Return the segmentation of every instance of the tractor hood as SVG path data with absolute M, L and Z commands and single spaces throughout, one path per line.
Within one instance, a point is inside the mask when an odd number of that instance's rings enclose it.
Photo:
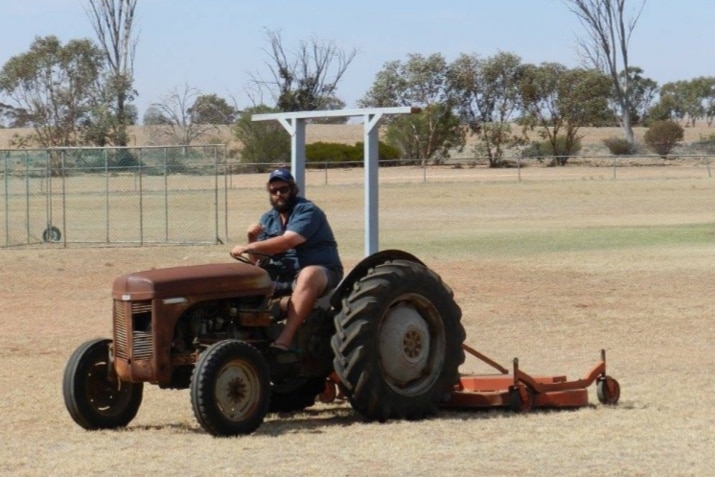
M 113 284 L 112 295 L 114 299 L 128 301 L 196 295 L 224 295 L 233 293 L 237 296 L 244 295 L 268 294 L 271 290 L 273 285 L 269 274 L 260 267 L 242 263 L 217 263 L 152 270 L 137 272 L 118 277 Z

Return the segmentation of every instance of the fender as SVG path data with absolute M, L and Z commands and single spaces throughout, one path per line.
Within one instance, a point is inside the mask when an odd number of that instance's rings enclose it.
M 371 268 L 384 263 L 395 260 L 404 260 L 420 264 L 424 266 L 426 265 L 415 256 L 407 252 L 395 249 L 390 249 L 377 252 L 361 260 L 351 271 L 348 275 L 343 278 L 331 295 L 330 304 L 338 311 L 342 305 L 342 298 L 348 294 L 355 282 L 366 275 Z

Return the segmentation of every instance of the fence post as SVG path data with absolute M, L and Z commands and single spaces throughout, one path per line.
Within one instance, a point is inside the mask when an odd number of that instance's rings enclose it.
M 712 178 L 711 169 L 711 161 L 708 157 L 706 165 L 707 164 L 708 177 L 711 178 Z
M 109 188 L 110 190 L 109 171 L 109 162 L 107 150 L 106 148 L 103 149 L 105 176 L 105 218 L 106 222 L 105 227 L 105 236 L 106 243 L 110 243 L 110 195 Z
M 168 168 L 167 149 L 165 146 L 163 149 L 163 176 L 164 182 L 164 209 L 165 231 L 165 242 L 169 241 L 168 237 L 169 235 L 169 215 L 168 211 L 169 207 L 168 196 Z
M 65 249 L 67 246 L 67 209 L 66 204 L 67 200 L 66 195 L 66 174 L 65 161 L 66 157 L 65 154 L 64 149 L 61 153 L 61 162 L 60 167 L 61 173 L 62 195 L 62 223 L 63 239 L 63 245 Z
M 9 196 L 8 191 L 9 187 L 8 174 L 8 168 L 9 152 L 6 152 L 4 160 L 4 185 L 5 207 L 5 247 L 9 246 Z
M 617 168 L 616 155 L 613 155 L 613 168 L 612 179 L 615 180 L 616 178 L 616 172 Z
M 218 243 L 219 235 L 219 203 L 218 190 L 219 186 L 218 182 L 219 178 L 219 172 L 218 161 L 217 146 L 213 146 L 214 164 L 214 217 L 215 221 L 214 228 L 214 243 Z
M 143 165 L 141 160 L 138 165 L 138 174 L 139 196 L 139 211 L 140 233 L 140 246 L 143 246 L 144 232 L 143 221 L 144 223 L 143 210 L 143 176 L 142 178 L 143 170 Z
M 517 157 L 517 168 L 518 178 L 518 182 L 521 182 L 522 179 L 521 174 L 521 158 L 519 154 Z

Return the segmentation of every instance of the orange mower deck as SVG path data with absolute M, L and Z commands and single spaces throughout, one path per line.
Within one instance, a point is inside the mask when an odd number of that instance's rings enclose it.
M 484 375 L 462 375 L 457 383 L 449 400 L 444 403 L 443 407 L 463 409 L 504 407 L 517 412 L 527 412 L 537 408 L 574 408 L 583 407 L 589 404 L 587 388 L 595 382 L 597 386 L 597 397 L 602 404 L 615 405 L 620 398 L 620 385 L 616 380 L 606 374 L 605 350 L 601 350 L 601 360 L 581 379 L 569 381 L 566 376 L 532 376 L 519 369 L 517 358 L 513 359 L 513 372 L 509 375 L 509 370 L 488 357 L 467 345 L 461 345 L 465 351 L 499 371 L 500 374 Z M 321 402 L 327 403 L 342 397 L 339 391 L 337 376 L 331 375 L 327 381 L 325 389 L 318 397 Z
M 451 397 L 444 405 L 445 407 L 460 408 L 479 408 L 504 407 L 519 412 L 527 412 L 536 408 L 572 408 L 583 407 L 589 405 L 587 388 L 595 382 L 597 386 L 597 397 L 601 403 L 612 405 L 617 403 L 620 396 L 620 387 L 617 381 L 606 374 L 605 350 L 601 350 L 601 360 L 581 379 L 569 381 L 566 376 L 536 376 L 528 374 L 519 369 L 518 358 L 513 360 L 513 372 L 509 375 L 509 370 L 467 345 L 462 345 L 465 351 L 499 371 L 502 374 L 486 375 L 462 375 Z

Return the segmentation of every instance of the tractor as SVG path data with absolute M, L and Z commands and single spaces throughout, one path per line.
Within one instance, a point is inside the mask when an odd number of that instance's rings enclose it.
M 281 279 L 281 269 L 267 256 L 255 264 L 240 256 L 237 262 L 215 263 L 143 271 L 120 276 L 113 281 L 113 337 L 88 340 L 74 351 L 66 364 L 63 380 L 63 398 L 69 414 L 78 425 L 89 430 L 125 427 L 135 418 L 142 401 L 145 382 L 167 389 L 189 389 L 193 413 L 200 426 L 212 436 L 233 436 L 253 433 L 270 413 L 299 411 L 313 405 L 318 395 L 334 382 L 353 408 L 368 420 L 419 419 L 435 414 L 441 405 L 448 401 L 460 379 L 458 369 L 465 359 L 462 314 L 451 290 L 438 275 L 414 255 L 400 250 L 384 250 L 366 257 L 356 265 L 330 293 L 320 299 L 295 336 L 294 347 L 300 350 L 298 359 L 282 360 L 269 346 L 279 334 L 287 318 L 282 303 L 290 290 Z

